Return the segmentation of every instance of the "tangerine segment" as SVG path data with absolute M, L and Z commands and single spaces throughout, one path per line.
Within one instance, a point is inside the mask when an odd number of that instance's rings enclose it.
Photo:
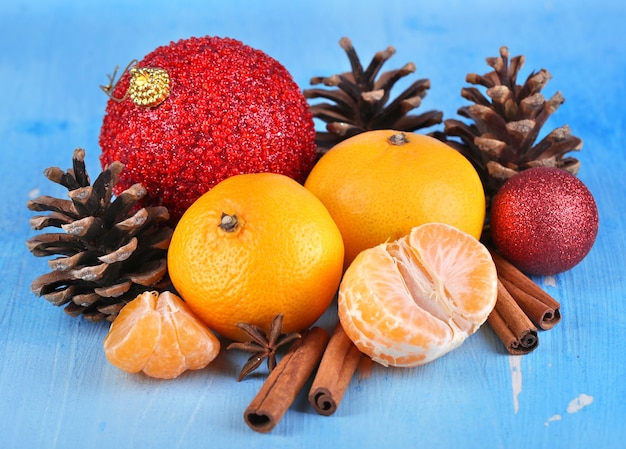
M 216 358 L 220 349 L 219 341 L 192 313 L 186 304 L 177 296 L 167 291 L 159 295 L 157 292 L 145 292 L 125 306 L 113 323 L 104 343 L 105 353 L 111 363 L 121 369 L 133 373 L 141 371 L 152 377 L 166 379 L 175 378 L 188 369 L 194 370 L 203 368 Z
M 158 336 L 161 332 L 161 318 L 155 309 L 158 296 L 158 292 L 144 292 L 131 301 L 122 309 L 110 328 L 109 332 L 104 341 L 105 354 L 110 363 L 127 372 L 134 373 L 141 371 L 154 351 Z
M 447 224 L 429 223 L 414 228 L 404 237 L 393 242 L 388 242 L 363 251 L 359 254 L 345 272 L 338 294 L 338 306 L 339 318 L 346 333 L 361 351 L 384 366 L 412 367 L 429 362 L 456 348 L 483 324 L 495 305 L 497 294 L 497 275 L 494 263 L 486 247 L 472 236 Z
M 177 341 L 187 369 L 194 370 L 201 369 L 208 365 L 218 355 L 220 348 L 219 342 L 213 333 L 197 318 L 194 315 L 187 305 L 175 296 L 176 300 L 171 302 L 171 316 L 176 333 Z

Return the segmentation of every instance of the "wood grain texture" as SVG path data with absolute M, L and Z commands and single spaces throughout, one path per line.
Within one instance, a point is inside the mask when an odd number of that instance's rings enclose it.
M 0 440 L 3 448 L 214 448 L 253 447 L 291 448 L 354 447 L 505 448 L 528 447 L 621 447 L 626 439 L 624 420 L 626 416 L 626 229 L 624 207 L 626 152 L 624 148 L 626 47 L 624 26 L 626 7 L 622 1 L 598 0 L 590 6 L 564 0 L 505 3 L 494 0 L 422 2 L 363 0 L 359 2 L 206 1 L 146 2 L 24 0 L 0 4 L 0 79 L 3 87 L 0 105 L 0 182 L 4 204 L 0 212 L 0 269 L 5 282 L 0 297 Z M 106 100 L 98 87 L 112 70 L 172 40 L 206 34 L 235 37 L 281 60 L 304 89 L 310 77 L 348 70 L 348 63 L 337 41 L 348 35 L 364 60 L 391 44 L 397 48 L 388 70 L 414 61 L 418 78 L 430 78 L 432 86 L 421 108 L 443 110 L 446 118 L 458 118 L 456 110 L 467 103 L 459 96 L 467 72 L 486 73 L 485 57 L 497 55 L 500 45 L 508 45 L 512 55 L 526 54 L 524 76 L 545 66 L 553 75 L 545 96 L 561 90 L 567 102 L 549 119 L 548 130 L 567 123 L 584 142 L 579 176 L 596 197 L 600 214 L 600 232 L 590 255 L 572 271 L 536 281 L 561 303 L 562 321 L 550 331 L 540 332 L 540 347 L 518 360 L 508 356 L 491 330 L 486 326 L 455 351 L 426 366 L 408 370 L 375 367 L 368 378 L 351 383 L 336 413 L 330 417 L 318 416 L 309 406 L 305 389 L 277 427 L 269 435 L 260 435 L 248 429 L 241 415 L 262 384 L 263 375 L 235 382 L 246 355 L 221 356 L 205 370 L 186 374 L 170 382 L 123 373 L 107 363 L 101 347 L 108 326 L 71 318 L 30 292 L 30 281 L 46 270 L 46 263 L 28 254 L 24 241 L 32 235 L 26 201 L 35 194 L 63 194 L 40 173 L 48 166 L 68 167 L 75 147 L 84 147 L 90 173 L 98 172 L 98 135 Z M 335 318 L 329 311 L 319 324 L 332 331 Z

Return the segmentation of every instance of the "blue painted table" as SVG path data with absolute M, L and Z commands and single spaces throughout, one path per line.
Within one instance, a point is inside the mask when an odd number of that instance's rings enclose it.
M 625 4 L 618 1 L 598 0 L 589 6 L 567 0 L 510 2 L 478 1 L 405 2 L 401 1 L 343 3 L 330 0 L 305 2 L 183 1 L 13 1 L 0 5 L 0 78 L 3 84 L 0 105 L 0 183 L 5 205 L 0 210 L 0 265 L 4 280 L 0 303 L 0 440 L 5 448 L 86 448 L 357 447 L 462 447 L 475 448 L 560 447 L 622 447 L 626 437 L 626 305 L 624 197 L 626 164 L 624 145 L 626 83 Z M 540 333 L 540 348 L 525 357 L 509 357 L 487 325 L 456 351 L 428 365 L 411 370 L 374 368 L 369 378 L 351 384 L 337 413 L 331 417 L 316 416 L 302 395 L 270 435 L 256 434 L 245 425 L 241 414 L 260 387 L 263 377 L 253 377 L 238 384 L 235 379 L 244 357 L 223 356 L 206 370 L 190 373 L 168 382 L 123 373 L 106 362 L 101 345 L 109 325 L 71 318 L 29 291 L 31 280 L 46 270 L 46 263 L 27 252 L 24 241 L 33 234 L 28 225 L 27 199 L 37 194 L 65 194 L 40 173 L 48 166 L 68 167 L 74 147 L 85 147 L 89 172 L 98 173 L 98 135 L 106 100 L 98 88 L 112 69 L 175 39 L 209 34 L 234 37 L 280 60 L 304 89 L 313 75 L 330 75 L 349 68 L 338 43 L 340 36 L 350 36 L 364 61 L 390 44 L 398 49 L 387 69 L 415 61 L 418 77 L 430 78 L 432 85 L 422 109 L 440 109 L 450 119 L 465 102 L 459 95 L 466 72 L 487 73 L 484 57 L 497 55 L 500 45 L 507 45 L 513 54 L 527 55 L 523 76 L 544 66 L 553 74 L 545 95 L 561 90 L 567 101 L 548 122 L 547 130 L 566 124 L 584 140 L 579 176 L 595 195 L 600 212 L 601 228 L 594 249 L 579 266 L 550 280 L 535 280 L 562 303 L 563 320 L 555 329 Z M 320 324 L 329 326 L 334 317 L 329 310 Z

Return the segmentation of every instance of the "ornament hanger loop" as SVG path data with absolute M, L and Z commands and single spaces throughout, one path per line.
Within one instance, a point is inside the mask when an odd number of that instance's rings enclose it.
M 128 90 L 121 98 L 113 96 L 113 92 L 117 86 L 123 76 L 128 72 L 139 62 L 134 58 L 125 68 L 117 79 L 116 78 L 119 67 L 120 66 L 116 66 L 112 74 L 106 74 L 109 81 L 107 85 L 100 85 L 101 90 L 108 96 L 113 100 L 120 103 L 126 99 L 129 94 Z

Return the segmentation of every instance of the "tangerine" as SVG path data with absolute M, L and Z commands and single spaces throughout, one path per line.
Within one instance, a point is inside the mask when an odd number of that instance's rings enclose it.
M 320 159 L 307 178 L 305 184 L 326 206 L 342 233 L 346 250 L 345 263 L 346 268 L 360 251 L 407 234 L 413 227 L 429 222 L 440 222 L 452 225 L 478 238 L 482 232 L 485 216 L 485 196 L 481 181 L 475 169 L 465 157 L 449 146 L 429 136 L 390 130 L 376 130 L 362 133 L 345 140 L 335 146 Z
M 152 377 L 166 379 L 175 378 L 188 369 L 195 370 L 204 368 L 219 354 L 220 342 L 193 314 L 181 298 L 167 291 L 160 294 L 155 291 L 142 293 L 124 307 L 112 325 L 104 341 L 105 354 L 110 363 L 125 371 L 133 373 L 141 371 Z
M 456 348 L 483 324 L 495 305 L 497 294 L 497 277 L 495 265 L 486 247 L 472 236 L 447 224 L 429 223 L 412 229 L 409 234 L 398 240 L 381 244 L 360 253 L 345 272 L 338 294 L 338 312 L 340 321 L 347 335 L 361 351 L 384 366 L 412 367 L 429 362 Z
M 287 176 L 271 173 L 237 174 L 221 182 L 201 197 L 184 213 L 173 234 L 168 253 L 169 274 L 174 286 L 197 316 L 213 330 L 233 340 L 244 340 L 247 336 L 236 324 L 243 322 L 258 326 L 268 332 L 273 318 L 280 313 L 284 314 L 283 332 L 297 332 L 307 328 L 317 320 L 327 308 L 335 295 L 342 275 L 344 250 L 341 234 L 329 213 L 321 202 L 303 186 Z

